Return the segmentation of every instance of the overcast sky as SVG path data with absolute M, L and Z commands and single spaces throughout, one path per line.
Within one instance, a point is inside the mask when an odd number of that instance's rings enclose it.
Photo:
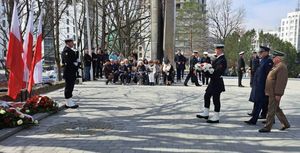
M 282 18 L 286 17 L 288 12 L 294 11 L 297 8 L 298 4 L 298 0 L 233 0 L 233 7 L 236 8 L 241 7 L 245 8 L 246 12 L 246 16 L 244 21 L 244 25 L 246 29 L 250 29 L 254 28 L 256 29 L 273 30 L 277 29 L 280 25 L 281 21 Z M 210 0 L 207 0 L 208 4 Z

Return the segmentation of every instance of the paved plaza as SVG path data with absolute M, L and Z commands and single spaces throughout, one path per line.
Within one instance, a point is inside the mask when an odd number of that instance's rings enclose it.
M 156 153 L 161 152 L 178 153 L 187 152 L 191 153 L 224 152 L 247 152 L 251 153 L 262 152 L 276 153 L 281 152 L 290 153 L 295 152 L 300 152 L 300 80 L 289 80 L 285 96 L 283 97 L 281 105 L 283 110 L 287 115 L 292 127 L 286 131 L 279 131 L 280 125 L 278 119 L 271 133 L 257 133 L 263 125 L 260 121 L 256 126 L 245 125 L 243 121 L 250 119 L 246 114 L 252 109 L 252 103 L 248 102 L 249 93 L 251 89 L 248 84 L 249 80 L 245 80 L 243 83 L 249 87 L 241 88 L 237 87 L 237 79 L 227 78 L 225 81 L 227 91 L 221 95 L 222 106 L 221 113 L 221 123 L 217 124 L 209 124 L 202 120 L 195 117 L 196 113 L 203 107 L 203 96 L 206 86 L 199 87 L 191 86 L 185 87 L 181 85 L 169 86 L 133 86 L 110 85 L 106 86 L 103 81 L 88 82 L 81 85 L 77 85 L 74 94 L 74 99 L 80 104 L 80 108 L 76 110 L 69 109 L 64 110 L 41 121 L 39 126 L 32 127 L 24 130 L 8 138 L 0 143 L 0 152 L 7 153 L 73 153 L 90 152 L 113 153 Z M 63 103 L 63 90 L 58 90 L 47 95 Z

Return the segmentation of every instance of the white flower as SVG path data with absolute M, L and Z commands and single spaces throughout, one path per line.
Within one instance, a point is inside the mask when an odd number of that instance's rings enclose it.
M 38 120 L 34 120 L 34 124 L 38 124 L 39 123 Z
M 24 114 L 21 114 L 19 117 L 23 119 L 25 117 Z
M 0 114 L 2 114 L 2 115 L 6 113 L 6 111 L 2 109 L 0 110 Z
M 29 113 L 30 113 L 30 110 L 27 110 L 24 112 Z
M 22 125 L 23 123 L 23 121 L 21 119 L 17 121 L 17 125 Z
M 19 107 L 15 108 L 20 111 L 22 109 Z

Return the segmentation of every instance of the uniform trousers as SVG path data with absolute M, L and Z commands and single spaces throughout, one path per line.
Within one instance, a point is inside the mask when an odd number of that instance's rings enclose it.
M 273 122 L 275 119 L 275 114 L 281 123 L 283 127 L 290 127 L 290 125 L 285 115 L 279 106 L 280 102 L 275 100 L 275 96 L 270 96 L 269 99 L 268 111 L 266 123 L 265 128 L 269 130 L 271 130 L 272 126 L 273 126 Z
M 74 87 L 76 79 L 76 77 L 71 77 L 73 78 L 65 78 L 65 88 L 64 92 L 65 98 L 66 99 L 72 98 L 73 95 L 72 94 Z
M 238 73 L 238 85 L 241 86 L 242 84 L 243 73 L 244 72 L 240 71 Z
M 210 93 L 206 92 L 204 96 L 205 103 L 204 107 L 206 108 L 210 108 L 210 100 L 212 96 L 213 98 L 213 103 L 215 107 L 214 110 L 216 112 L 220 112 L 220 108 L 221 106 L 220 101 L 220 97 L 221 93 Z

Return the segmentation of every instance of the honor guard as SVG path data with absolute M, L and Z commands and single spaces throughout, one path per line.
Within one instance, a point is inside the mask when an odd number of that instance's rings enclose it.
M 68 108 L 72 108 L 74 109 L 79 107 L 72 99 L 72 94 L 74 87 L 76 79 L 76 74 L 78 70 L 78 58 L 77 54 L 72 48 L 74 47 L 74 43 L 73 39 L 66 39 L 65 42 L 66 45 L 61 55 L 62 56 L 63 72 L 63 77 L 65 80 L 65 89 L 64 93 L 66 101 L 65 107 Z
M 239 53 L 240 57 L 238 61 L 238 68 L 237 66 L 238 70 L 238 86 L 241 87 L 245 87 L 242 85 L 242 81 L 243 75 L 246 71 L 245 70 L 245 66 L 244 55 L 244 51 L 243 51 Z
M 216 44 L 215 46 L 215 50 L 216 58 L 212 63 L 212 67 L 215 71 L 211 74 L 212 73 L 206 73 L 206 76 L 210 77 L 211 79 L 206 89 L 206 92 L 204 96 L 204 102 L 205 100 L 204 107 L 204 111 L 196 116 L 199 118 L 201 118 L 208 119 L 206 123 L 219 123 L 219 118 L 220 106 L 220 97 L 221 93 L 225 91 L 225 88 L 222 76 L 227 68 L 227 61 L 225 57 L 223 52 L 224 46 L 223 44 Z M 215 107 L 214 110 L 214 114 L 210 119 L 209 116 L 210 101 L 211 97 L 213 97 L 213 102 Z

